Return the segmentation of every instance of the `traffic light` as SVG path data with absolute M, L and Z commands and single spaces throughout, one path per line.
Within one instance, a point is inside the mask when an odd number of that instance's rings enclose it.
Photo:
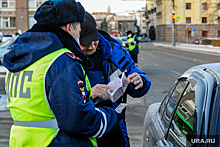
M 189 30 L 189 26 L 186 26 L 186 30 Z
M 174 15 L 172 15 L 173 24 L 174 23 L 175 23 L 176 16 Z

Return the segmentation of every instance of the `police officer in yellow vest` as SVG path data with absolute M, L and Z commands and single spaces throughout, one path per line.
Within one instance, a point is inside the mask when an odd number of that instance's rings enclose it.
M 127 36 L 127 42 L 129 49 L 129 54 L 130 54 L 132 58 L 135 63 L 136 66 L 138 66 L 138 55 L 140 46 L 139 43 L 138 37 L 129 30 L 129 31 L 126 32 Z
M 84 21 L 85 10 L 82 5 L 74 0 L 50 0 L 43 3 L 37 10 L 34 16 L 37 22 L 32 28 L 18 37 L 14 44 L 13 49 L 4 56 L 3 64 L 8 70 L 5 82 L 6 81 L 7 105 L 10 110 L 14 123 L 11 129 L 10 136 L 10 147 L 59 147 L 63 146 L 68 147 L 91 147 L 96 146 L 96 138 L 101 137 L 115 128 L 120 119 L 114 109 L 105 107 L 95 107 L 90 98 L 95 96 L 84 70 L 86 68 L 90 68 L 94 65 L 89 58 L 80 51 L 79 44 L 80 22 Z

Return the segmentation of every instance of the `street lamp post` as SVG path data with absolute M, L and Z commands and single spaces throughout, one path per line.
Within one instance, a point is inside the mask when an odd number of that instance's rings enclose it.
M 121 29 L 122 35 L 123 37 L 123 23 L 118 23 L 121 25 Z
M 146 19 L 147 27 L 147 42 L 149 42 L 149 19 Z
M 146 34 L 147 32 L 147 42 L 149 42 L 149 27 L 148 29 L 149 23 L 149 19 L 147 7 L 147 3 L 145 9 L 145 15 L 147 28 Z

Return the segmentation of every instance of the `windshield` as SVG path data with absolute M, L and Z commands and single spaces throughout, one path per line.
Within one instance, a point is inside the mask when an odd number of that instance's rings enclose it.
M 122 38 L 122 41 L 127 41 L 127 38 Z
M 9 40 L 0 46 L 2 48 L 4 48 L 8 46 L 15 41 L 13 40 L 15 39 L 11 39 Z

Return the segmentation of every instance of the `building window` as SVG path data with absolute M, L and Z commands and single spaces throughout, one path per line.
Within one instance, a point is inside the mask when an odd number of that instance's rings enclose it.
M 9 2 L 9 8 L 15 8 L 15 0 L 8 0 Z
M 218 31 L 218 37 L 220 37 L 220 31 Z
M 39 7 L 43 2 L 43 0 L 36 0 L 36 7 Z
M 16 18 L 14 17 L 10 17 L 10 27 L 16 27 Z
M 218 3 L 218 9 L 220 9 L 220 3 Z
M 186 9 L 190 10 L 191 8 L 191 3 L 186 3 Z
M 2 20 L 2 26 L 5 28 L 9 26 L 8 23 L 9 25 L 8 17 L 3 17 Z
M 1 0 L 1 4 L 0 4 L 2 8 L 15 8 L 15 0 Z
M 8 6 L 8 4 L 7 0 L 2 0 L 2 8 L 7 8 Z
M 202 3 L 202 8 L 203 10 L 207 10 L 207 3 Z
M 7 28 L 12 27 L 16 27 L 16 18 L 14 17 L 0 17 L 0 27 Z
M 186 23 L 191 23 L 191 17 L 186 17 Z
M 37 21 L 33 18 L 35 17 L 29 17 L 29 28 L 31 28 L 36 22 Z
M 202 37 L 207 37 L 208 35 L 207 36 L 207 31 L 202 31 Z
M 202 23 L 207 23 L 207 17 L 202 17 Z
M 220 17 L 218 17 L 218 24 L 220 24 Z
M 188 31 L 188 37 L 191 37 L 191 31 Z
M 45 0 L 29 0 L 29 8 L 36 8 L 40 6 Z

